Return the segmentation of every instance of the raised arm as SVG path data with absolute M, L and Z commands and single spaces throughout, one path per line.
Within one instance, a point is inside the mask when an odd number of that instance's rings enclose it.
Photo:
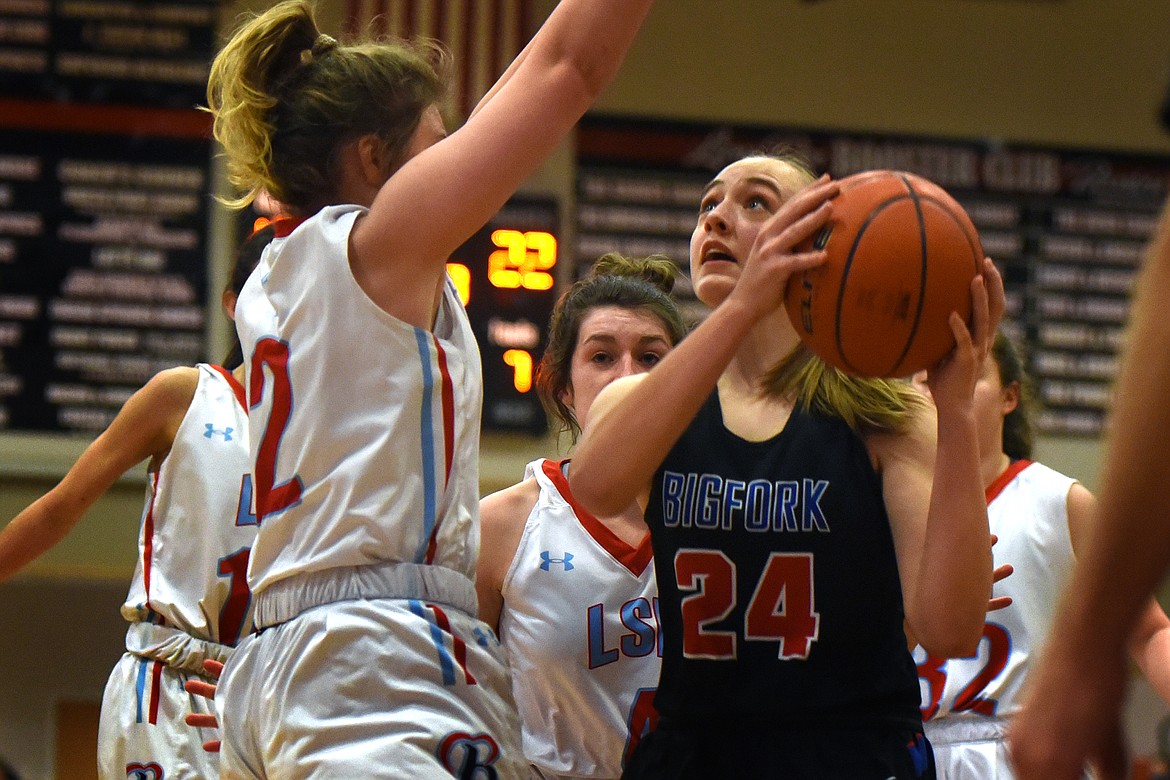
M 948 658 L 973 654 L 981 636 L 993 580 L 991 543 L 979 457 L 978 434 L 973 401 L 974 386 L 1002 313 L 1003 297 L 1002 281 L 990 259 L 972 286 L 973 316 L 970 331 L 957 315 L 952 315 L 952 330 L 956 339 L 956 350 L 927 375 L 935 410 L 924 408 L 905 434 L 876 436 L 870 441 L 881 463 L 883 488 L 896 546 L 907 619 L 916 638 L 931 655 Z
M 520 184 L 543 162 L 615 76 L 636 33 L 653 4 L 652 0 L 562 0 L 515 63 L 465 124 L 447 138 L 414 157 L 388 180 L 375 200 L 370 213 L 353 235 L 353 246 L 362 263 L 383 263 L 415 269 L 421 262 L 429 273 L 440 273 L 449 254 L 493 216 Z M 409 274 L 403 274 L 400 283 L 412 284 Z
M 61 481 L 47 493 L 13 518 L 0 533 L 0 581 L 5 581 L 62 540 L 89 509 L 123 473 L 147 457 L 165 458 L 177 428 L 193 397 L 198 377 L 197 368 L 179 368 L 161 372 L 129 399 L 109 427 L 88 447 Z

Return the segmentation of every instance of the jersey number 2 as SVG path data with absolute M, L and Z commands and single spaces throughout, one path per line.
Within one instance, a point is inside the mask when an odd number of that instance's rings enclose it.
M 293 397 L 288 368 L 290 354 L 287 344 L 272 338 L 263 338 L 257 342 L 251 363 L 249 397 L 252 409 L 258 407 L 266 392 L 271 398 L 271 408 L 255 458 L 254 482 L 257 522 L 262 523 L 264 518 L 297 504 L 301 498 L 302 482 L 297 475 L 279 485 L 275 484 L 277 459 L 280 443 L 292 411 Z M 271 375 L 271 381 L 265 381 L 265 367 Z
M 819 615 L 815 610 L 813 586 L 813 557 L 806 553 L 771 553 L 760 576 L 744 617 L 744 638 L 748 641 L 775 641 L 779 642 L 778 659 L 806 659 L 819 632 Z M 737 605 L 736 564 L 720 550 L 684 549 L 677 551 L 675 558 L 676 584 L 680 591 L 691 593 L 681 599 L 683 630 L 683 652 L 686 657 L 719 660 L 735 659 L 737 650 L 737 633 L 733 630 L 716 630 L 709 627 L 732 614 Z
M 984 625 L 983 638 L 988 641 L 988 654 L 987 661 L 980 670 L 963 688 L 956 697 L 951 709 L 953 713 L 971 711 L 987 716 L 995 716 L 998 700 L 983 694 L 984 689 L 1002 673 L 1007 664 L 1010 654 L 1011 639 L 1006 629 L 997 624 L 988 623 Z M 947 659 L 929 656 L 917 666 L 918 676 L 927 683 L 930 691 L 930 701 L 922 710 L 922 720 L 928 720 L 938 713 L 948 677 Z

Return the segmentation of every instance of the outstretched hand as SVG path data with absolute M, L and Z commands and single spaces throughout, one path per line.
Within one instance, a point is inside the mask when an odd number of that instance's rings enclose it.
M 217 688 L 216 684 L 197 679 L 186 680 L 184 687 L 187 692 L 207 699 L 213 702 Z M 213 713 L 189 713 L 184 719 L 187 725 L 199 728 L 209 728 L 218 730 L 219 726 L 217 716 Z M 209 660 L 204 660 L 203 665 L 205 672 L 211 677 L 218 680 L 223 670 L 223 664 L 217 661 Z M 208 752 L 220 752 L 221 742 L 218 738 L 203 743 L 204 750 Z

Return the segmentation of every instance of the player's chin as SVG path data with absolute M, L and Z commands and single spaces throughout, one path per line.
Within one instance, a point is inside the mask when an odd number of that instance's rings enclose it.
M 697 298 L 710 308 L 717 306 L 733 291 L 740 278 L 740 269 L 736 264 L 720 262 L 705 264 L 701 268 L 696 278 L 692 280 L 694 291 Z

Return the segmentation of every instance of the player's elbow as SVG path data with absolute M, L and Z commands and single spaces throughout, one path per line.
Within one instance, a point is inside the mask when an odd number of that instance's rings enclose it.
M 925 620 L 911 625 L 918 642 L 930 655 L 943 658 L 964 658 L 976 655 L 983 632 L 985 612 L 981 610 L 978 614 L 964 615 L 952 613 L 944 619 Z

